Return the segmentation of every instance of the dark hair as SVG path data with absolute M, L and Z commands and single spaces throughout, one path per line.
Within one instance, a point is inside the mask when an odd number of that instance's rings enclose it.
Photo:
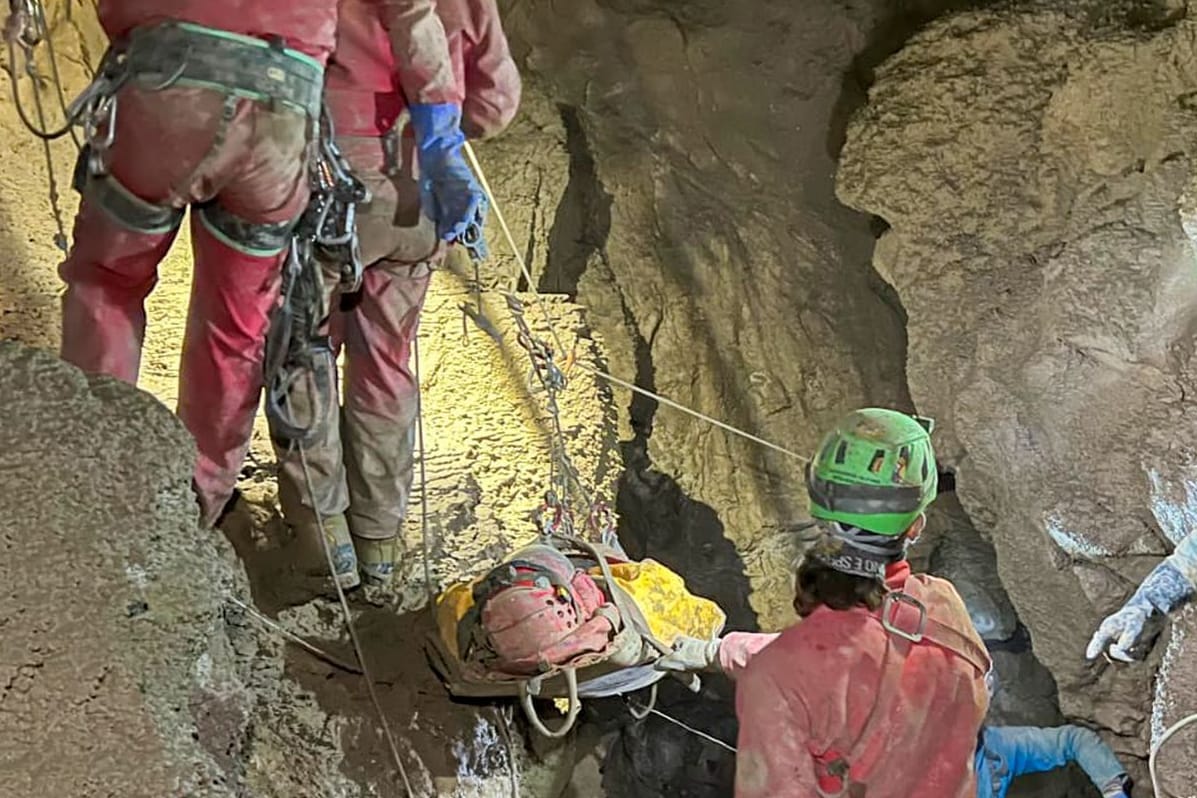
M 883 584 L 875 579 L 840 572 L 813 558 L 807 557 L 798 569 L 796 574 L 794 608 L 800 617 L 806 617 L 819 607 L 824 606 L 841 611 L 860 606 L 874 611 L 880 608 L 887 590 Z

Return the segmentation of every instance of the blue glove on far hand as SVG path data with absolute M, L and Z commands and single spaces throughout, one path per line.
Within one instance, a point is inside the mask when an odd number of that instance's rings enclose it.
M 485 196 L 472 171 L 461 153 L 466 139 L 460 129 L 460 107 L 454 104 L 415 104 L 408 107 L 418 150 L 418 160 L 421 172 L 421 185 L 429 213 L 436 223 L 438 238 L 451 243 L 461 239 L 471 224 L 477 224 L 480 232 L 487 209 Z

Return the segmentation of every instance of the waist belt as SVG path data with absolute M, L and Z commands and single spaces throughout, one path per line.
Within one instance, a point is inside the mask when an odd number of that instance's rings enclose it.
M 281 41 L 272 42 L 188 23 L 168 22 L 134 30 L 128 40 L 124 55 L 127 73 L 143 87 L 162 89 L 174 86 L 193 86 L 207 88 L 264 103 L 278 103 L 292 107 L 316 119 L 320 111 L 324 71 L 319 62 L 306 55 L 282 46 Z

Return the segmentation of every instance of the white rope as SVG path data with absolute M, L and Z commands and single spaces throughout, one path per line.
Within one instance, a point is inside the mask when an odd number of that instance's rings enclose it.
M 421 508 L 421 540 L 424 574 L 429 612 L 435 614 L 436 600 L 436 591 L 432 580 L 431 549 L 429 539 L 429 505 L 426 460 L 427 454 L 423 416 L 423 402 L 421 368 L 419 345 L 419 335 L 418 330 L 412 341 L 413 361 L 413 374 L 416 385 L 416 408 L 417 438 L 419 457 Z
M 319 531 L 319 535 L 325 555 L 329 573 L 336 591 L 354 650 L 362 670 L 362 675 L 395 764 L 399 771 L 405 790 L 405 794 L 411 798 L 417 795 L 413 790 L 399 751 L 398 745 L 387 719 L 376 691 L 373 679 L 369 671 L 362 647 L 345 593 L 337 578 L 331 547 L 325 529 L 325 522 L 316 502 L 313 483 L 304 446 L 297 443 L 297 448 L 309 498 Z
M 1158 798 L 1166 798 L 1166 794 L 1162 790 L 1158 781 L 1157 768 L 1157 755 L 1161 748 L 1179 731 L 1193 723 L 1197 722 L 1197 714 L 1193 714 L 1179 721 L 1165 731 L 1156 745 L 1152 748 L 1149 758 L 1149 769 L 1154 795 Z
M 745 439 L 804 462 L 809 462 L 809 458 L 701 412 L 688 407 L 582 362 L 574 362 L 576 366 L 609 383 L 632 391 Z M 470 143 L 465 142 L 464 151 L 488 199 L 491 208 L 507 243 L 518 264 L 532 294 L 548 326 L 558 352 L 562 354 L 566 351 L 542 296 L 535 289 L 535 281 L 508 225 L 495 196 Z
M 338 668 L 354 674 L 362 674 L 361 668 L 349 664 L 307 641 L 271 619 L 253 607 L 241 601 L 234 596 L 229 596 L 228 600 L 240 608 L 260 623 L 324 661 Z
M 674 718 L 655 708 L 650 708 L 649 713 L 657 716 L 687 731 L 692 734 L 717 745 L 733 753 L 737 753 L 737 748 L 707 733 L 686 724 Z

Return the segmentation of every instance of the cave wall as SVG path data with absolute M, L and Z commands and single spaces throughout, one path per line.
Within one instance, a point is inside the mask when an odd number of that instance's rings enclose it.
M 902 9 L 924 4 L 806 2 L 798 15 L 790 2 L 715 3 L 703 0 L 675 3 L 571 1 L 504 3 L 504 25 L 528 82 L 529 103 L 546 94 L 561 117 L 556 131 L 543 131 L 546 142 L 565 140 L 570 176 L 550 230 L 548 258 L 537 269 L 539 288 L 576 294 L 608 344 L 611 372 L 802 453 L 812 449 L 822 428 L 847 408 L 864 403 L 903 405 L 907 401 L 901 369 L 904 338 L 899 311 L 878 295 L 868 262 L 872 240 L 867 217 L 846 210 L 833 197 L 834 156 L 842 126 L 857 96 L 854 58 L 878 43 L 879 31 Z M 693 418 L 618 391 L 627 465 L 620 505 L 626 537 L 685 572 L 698 589 L 726 603 L 733 626 L 777 628 L 790 620 L 788 576 L 794 541 L 785 526 L 804 517 L 801 462 L 722 433 Z M 515 136 L 483 147 L 483 162 L 506 160 Z M 527 186 L 495 183 L 497 194 L 529 195 Z
M 1180 613 L 1143 664 L 1129 666 L 1086 663 L 1084 646 L 1103 615 L 1117 608 L 1143 576 L 1192 526 L 1196 508 L 1197 433 L 1191 408 L 1197 276 L 1191 230 L 1197 83 L 1197 7 L 1183 3 L 1039 3 L 966 13 L 931 25 L 879 68 L 866 105 L 850 125 L 838 177 L 839 195 L 848 205 L 881 217 L 889 226 L 877 245 L 873 263 L 898 293 L 908 316 L 908 382 L 916 405 L 939 420 L 938 449 L 956 471 L 959 497 L 972 519 L 996 544 L 999 572 L 1040 656 L 1057 680 L 1064 715 L 1101 726 L 1120 751 L 1142 757 L 1166 725 L 1197 708 L 1192 691 L 1197 662 L 1186 650 L 1195 627 L 1192 610 Z M 1197 734 L 1176 739 L 1160 758 L 1172 793 L 1189 796 L 1197 779 Z

